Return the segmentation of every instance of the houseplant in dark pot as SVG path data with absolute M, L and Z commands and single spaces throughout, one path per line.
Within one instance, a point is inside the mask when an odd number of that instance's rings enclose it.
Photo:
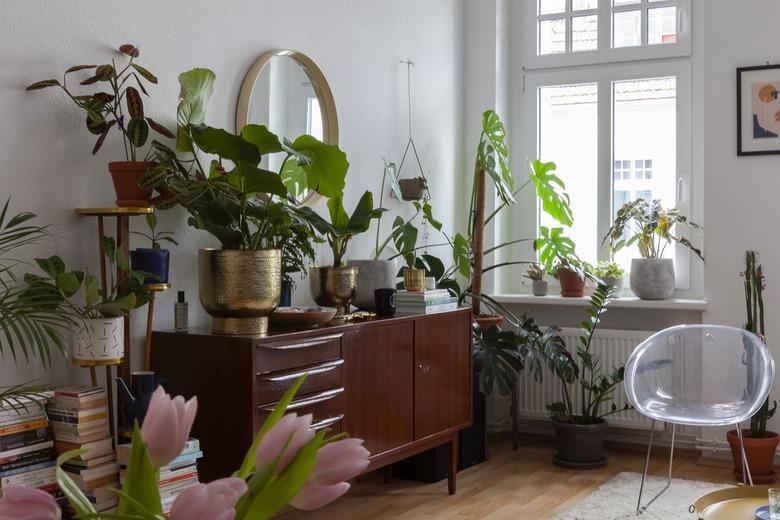
M 673 295 L 675 287 L 674 259 L 663 257 L 668 245 L 674 243 L 687 247 L 704 261 L 701 251 L 695 247 L 689 239 L 679 234 L 677 228 L 684 225 L 701 230 L 701 226 L 691 222 L 676 209 L 665 210 L 658 199 L 651 201 L 639 198 L 622 206 L 617 213 L 612 226 L 603 242 L 609 240 L 612 252 L 636 245 L 641 258 L 632 259 L 630 275 L 630 286 L 635 295 L 641 299 L 651 300 L 666 299 Z
M 300 136 L 293 141 L 281 140 L 264 126 L 248 125 L 237 135 L 202 124 L 203 106 L 212 88 L 214 73 L 206 69 L 194 69 L 181 75 L 182 97 L 179 106 L 179 151 L 193 151 L 190 159 L 180 158 L 171 150 L 156 142 L 158 166 L 141 181 L 163 194 L 158 203 L 162 209 L 178 203 L 189 212 L 189 225 L 211 233 L 221 244 L 221 249 L 201 249 L 198 254 L 200 302 L 213 319 L 212 330 L 215 334 L 263 334 L 267 332 L 269 315 L 278 305 L 281 297 L 283 244 L 291 234 L 300 232 L 300 225 L 307 225 L 287 202 L 288 193 L 279 173 L 268 171 L 260 166 L 264 154 L 286 153 L 279 171 L 297 169 L 323 195 L 341 189 L 348 164 L 344 153 L 335 146 L 326 145 L 310 136 Z M 201 157 L 213 156 L 207 168 Z
M 614 403 L 605 412 L 602 407 L 611 400 L 616 389 L 623 381 L 624 367 L 613 368 L 608 374 L 601 373 L 600 358 L 590 350 L 594 334 L 615 293 L 615 287 L 599 283 L 585 311 L 588 317 L 581 325 L 581 334 L 573 356 L 563 342 L 549 342 L 543 345 L 544 356 L 551 371 L 560 380 L 563 399 L 547 406 L 555 428 L 558 450 L 553 463 L 562 467 L 586 469 L 602 467 L 606 462 L 603 452 L 603 444 L 607 429 L 606 416 L 625 410 L 629 407 L 618 408 Z M 575 403 L 574 397 L 576 391 L 581 393 L 579 406 Z
M 149 233 L 139 232 L 132 233 L 145 238 L 151 242 L 151 248 L 138 248 L 130 252 L 131 258 L 131 268 L 135 271 L 140 271 L 150 274 L 146 277 L 145 284 L 168 284 L 169 276 L 170 252 L 161 247 L 161 242 L 165 241 L 178 246 L 178 244 L 174 237 L 174 233 L 169 231 L 157 231 L 157 217 L 154 213 L 146 214 L 146 222 L 149 229 Z
M 564 297 L 583 297 L 585 285 L 588 274 L 583 267 L 583 263 L 576 254 L 574 241 L 563 234 L 563 228 L 558 227 L 550 229 L 541 225 L 539 232 L 540 236 L 534 242 L 534 249 L 538 252 L 539 262 L 560 281 L 560 294 Z
M 767 429 L 767 420 L 774 416 L 777 406 L 775 401 L 771 406 L 768 399 L 751 419 L 750 429 L 742 431 L 744 447 L 753 484 L 768 484 L 775 481 L 774 460 L 777 447 L 780 442 L 780 435 Z M 757 263 L 757 255 L 755 251 L 746 251 L 746 267 L 743 273 L 747 316 L 745 329 L 756 334 L 765 341 L 765 330 L 763 293 L 765 282 L 762 266 Z M 736 430 L 731 430 L 727 434 L 734 464 L 734 475 L 741 482 L 743 481 L 742 460 L 740 454 L 739 438 Z M 752 366 L 750 360 L 745 359 L 747 366 Z M 752 380 L 748 379 L 748 385 L 753 385 Z
M 139 179 L 155 164 L 140 153 L 140 149 L 147 143 L 151 129 L 164 137 L 175 138 L 174 134 L 162 125 L 146 115 L 141 93 L 148 95 L 144 82 L 156 84 L 158 80 L 150 71 L 135 62 L 140 53 L 137 47 L 126 43 L 117 49 L 127 58 L 127 62 L 119 68 L 113 58 L 110 64 L 96 65 L 77 65 L 66 69 L 62 80 L 52 79 L 36 82 L 27 87 L 28 91 L 54 87 L 61 88 L 74 103 L 85 113 L 87 130 L 98 137 L 91 153 L 96 154 L 102 146 L 111 129 L 118 130 L 122 137 L 126 161 L 109 162 L 108 166 L 115 188 L 117 206 L 149 206 L 152 192 L 139 186 Z M 67 85 L 68 75 L 80 71 L 90 71 L 91 75 L 79 82 L 81 86 L 95 85 L 96 92 L 81 94 L 74 93 Z

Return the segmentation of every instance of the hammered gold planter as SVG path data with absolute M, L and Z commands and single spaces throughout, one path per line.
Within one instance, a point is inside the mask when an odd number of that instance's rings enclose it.
M 354 266 L 336 268 L 315 266 L 310 268 L 309 277 L 310 293 L 315 302 L 321 306 L 338 308 L 337 317 L 342 316 L 349 313 L 349 307 L 356 295 L 358 268 Z
M 424 291 L 425 287 L 425 277 L 426 273 L 424 269 L 406 268 L 403 271 L 405 289 L 408 291 Z
M 213 334 L 238 335 L 259 335 L 266 334 L 268 329 L 268 315 L 272 313 L 279 304 L 282 278 L 281 267 L 281 250 L 252 251 L 248 250 L 234 250 L 200 249 L 199 254 L 199 293 L 201 305 L 213 319 L 212 330 Z

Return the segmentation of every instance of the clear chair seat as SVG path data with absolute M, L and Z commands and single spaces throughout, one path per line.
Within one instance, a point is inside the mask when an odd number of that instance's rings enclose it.
M 641 403 L 637 403 L 636 409 L 650 418 L 682 425 L 699 426 L 725 426 L 748 420 L 750 416 L 742 416 L 750 411 L 752 405 L 743 401 L 737 401 L 729 403 L 684 403 L 652 398 L 648 398 Z

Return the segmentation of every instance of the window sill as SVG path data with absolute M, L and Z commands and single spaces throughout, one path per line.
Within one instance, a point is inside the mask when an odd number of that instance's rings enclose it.
M 609 306 L 616 308 L 626 308 L 672 310 L 706 311 L 708 307 L 708 301 L 699 299 L 683 299 L 651 300 L 641 300 L 635 297 L 621 297 L 614 300 Z M 559 295 L 535 296 L 528 294 L 497 294 L 490 297 L 503 304 L 549 305 L 585 307 L 589 302 L 589 296 L 577 298 L 563 297 Z

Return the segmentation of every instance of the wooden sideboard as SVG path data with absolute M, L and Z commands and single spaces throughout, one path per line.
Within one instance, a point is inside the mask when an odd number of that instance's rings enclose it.
M 449 444 L 448 480 L 450 493 L 455 493 L 455 474 L 458 431 L 470 425 L 472 416 L 472 369 L 471 316 L 469 308 L 429 315 L 402 315 L 299 332 L 273 332 L 265 337 L 212 335 L 208 329 L 192 329 L 186 332 L 153 332 L 151 364 L 159 377 L 167 379 L 170 393 L 198 397 L 198 413 L 193 429 L 193 436 L 199 438 L 205 454 L 198 468 L 204 482 L 227 476 L 237 469 L 256 432 L 289 385 L 304 372 L 309 374 L 289 409 L 300 414 L 312 413 L 314 428 L 328 427 L 365 440 L 365 446 L 371 453 L 371 463 L 367 471 L 383 467 L 436 446 Z

